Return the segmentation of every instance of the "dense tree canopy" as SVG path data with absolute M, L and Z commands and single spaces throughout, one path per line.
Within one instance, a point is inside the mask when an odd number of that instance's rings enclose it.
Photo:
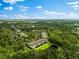
M 61 22 L 57 21 L 45 22 L 47 21 L 38 21 L 37 23 L 19 22 L 15 24 L 15 23 L 13 24 L 12 22 L 12 25 L 16 26 L 15 29 L 18 27 L 22 32 L 28 35 L 28 37 L 24 37 L 17 34 L 17 32 L 9 27 L 9 25 L 11 25 L 6 22 L 2 23 L 2 28 L 0 30 L 0 59 L 78 59 L 79 57 L 79 34 L 75 32 L 74 33 L 75 29 L 79 26 L 75 27 L 77 26 L 73 26 L 71 25 L 75 23 L 74 22 L 70 22 L 62 21 Z M 34 30 L 38 29 L 42 29 L 47 31 L 48 35 L 48 41 L 52 44 L 48 49 L 37 51 L 33 49 L 28 48 L 27 43 L 34 40 L 34 38 L 35 34 L 31 31 L 33 30 L 36 29 Z M 37 27 L 33 28 L 30 26 L 33 25 Z M 77 21 L 76 23 L 78 23 Z

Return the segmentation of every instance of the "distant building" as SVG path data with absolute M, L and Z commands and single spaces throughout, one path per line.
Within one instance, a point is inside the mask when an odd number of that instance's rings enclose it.
M 28 37 L 28 35 L 22 32 L 18 34 L 22 37 L 23 36 L 24 37 Z
M 44 38 L 48 38 L 48 36 L 47 32 L 43 31 L 42 33 L 41 31 L 41 37 Z
M 77 34 L 79 34 L 79 28 L 77 28 L 76 31 Z
M 17 34 L 22 37 L 28 37 L 28 35 L 24 33 L 20 30 L 18 29 L 14 29 L 16 30 L 16 34 Z
M 32 30 L 33 33 L 35 33 L 35 39 L 47 39 L 48 37 L 48 35 L 46 31 L 44 30 Z
M 20 31 L 22 30 L 16 29 L 14 30 L 18 33 L 22 32 Z
M 36 48 L 36 47 L 41 45 L 49 41 L 46 39 L 39 39 L 39 40 L 28 43 L 28 46 L 33 49 Z

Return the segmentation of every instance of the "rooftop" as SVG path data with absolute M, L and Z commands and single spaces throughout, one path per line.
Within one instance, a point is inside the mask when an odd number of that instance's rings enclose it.
M 28 43 L 28 46 L 31 48 L 35 48 L 40 45 L 45 43 L 49 41 L 46 39 L 39 39 L 39 40 Z

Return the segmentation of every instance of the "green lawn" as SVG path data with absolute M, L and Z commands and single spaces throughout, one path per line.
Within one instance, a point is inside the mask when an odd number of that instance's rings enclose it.
M 34 49 L 34 50 L 38 51 L 47 49 L 48 48 L 52 45 L 49 41 L 48 43 L 46 43 Z

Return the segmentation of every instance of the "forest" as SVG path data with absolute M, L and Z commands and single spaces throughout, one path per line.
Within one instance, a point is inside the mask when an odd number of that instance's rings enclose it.
M 1 21 L 0 24 L 0 59 L 78 59 L 79 57 L 79 21 L 75 21 L 71 20 L 73 21 L 65 20 L 49 20 L 37 21 L 33 20 L 35 21 Z M 47 38 L 45 38 L 49 41 L 47 43 L 41 44 L 41 45 L 34 48 L 33 49 L 28 46 L 28 44 L 29 42 L 38 41 L 38 38 L 39 40 L 41 36 L 40 35 L 40 31 L 43 31 L 47 33 L 46 36 L 47 34 Z M 45 35 L 46 34 L 43 34 L 43 38 Z M 40 42 L 36 43 L 37 44 Z

